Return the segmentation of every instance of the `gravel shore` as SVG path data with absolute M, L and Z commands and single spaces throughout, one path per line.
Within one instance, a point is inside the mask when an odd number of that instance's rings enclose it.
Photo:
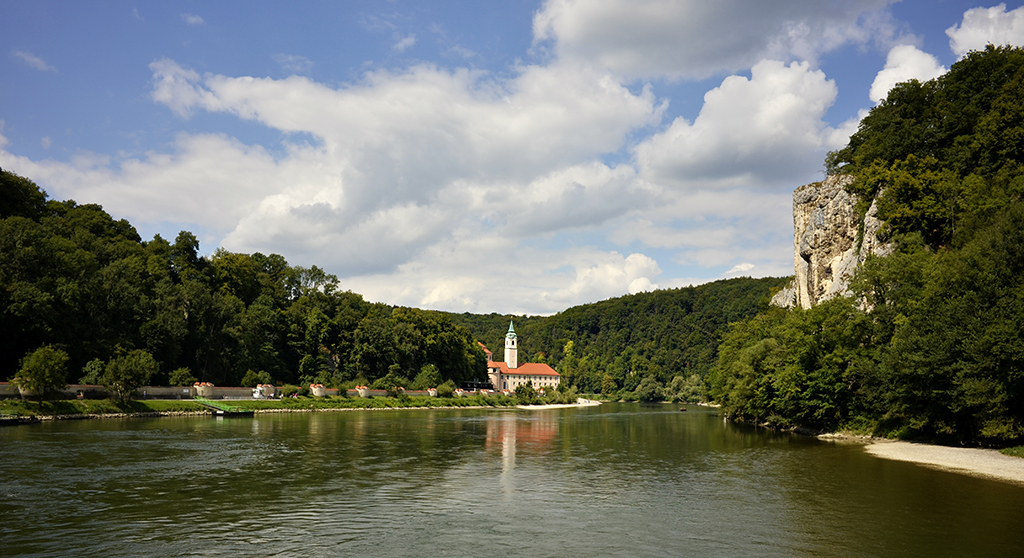
M 515 407 L 519 409 L 534 410 L 561 409 L 564 408 L 575 408 L 601 405 L 601 401 L 585 400 L 576 403 L 568 404 L 556 404 L 534 405 L 518 405 Z
M 880 458 L 911 462 L 948 471 L 999 480 L 1024 485 L 1024 459 L 1001 454 L 997 450 L 949 447 L 898 441 L 875 441 L 865 446 L 867 452 Z

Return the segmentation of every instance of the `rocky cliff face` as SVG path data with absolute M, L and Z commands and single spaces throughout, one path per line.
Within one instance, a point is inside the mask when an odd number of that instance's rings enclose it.
M 869 254 L 887 255 L 892 247 L 877 237 L 881 224 L 877 217 L 876 203 L 872 204 L 863 220 L 863 239 L 860 246 L 857 245 L 858 230 L 861 224 L 856 215 L 857 198 L 843 189 L 853 178 L 836 174 L 823 182 L 806 185 L 795 190 L 793 195 L 795 280 L 792 285 L 775 296 L 771 303 L 781 306 L 790 307 L 797 305 L 807 309 L 819 302 L 849 293 L 849 282 L 858 266 L 862 264 Z

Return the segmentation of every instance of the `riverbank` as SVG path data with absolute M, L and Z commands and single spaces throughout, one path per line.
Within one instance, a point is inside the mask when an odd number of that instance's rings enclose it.
M 1006 455 L 995 449 L 963 448 L 930 444 L 926 443 L 891 440 L 883 438 L 840 432 L 815 435 L 819 439 L 832 442 L 863 444 L 865 452 L 878 458 L 915 463 L 919 465 L 951 472 L 1024 485 L 1024 458 Z
M 306 398 L 275 400 L 228 400 L 223 402 L 238 408 L 252 411 L 257 414 L 379 410 L 414 410 L 480 408 L 537 410 L 559 408 L 567 408 L 600 405 L 597 401 L 586 401 L 573 404 L 517 405 L 513 398 L 484 397 L 474 396 L 459 398 Z M 136 400 L 123 402 L 108 400 L 85 400 L 28 402 L 17 400 L 0 401 L 0 414 L 11 417 L 21 417 L 44 421 L 90 419 L 94 418 L 113 419 L 188 416 L 201 416 L 211 414 L 209 409 L 193 401 Z
M 552 409 L 573 408 L 597 406 L 601 405 L 601 401 L 583 399 L 581 398 L 576 403 L 566 404 L 554 404 L 532 405 L 517 405 L 515 408 L 529 410 L 545 410 Z
M 1004 481 L 1024 485 L 1024 459 L 1005 455 L 994 449 L 962 448 L 899 441 L 881 440 L 874 440 L 864 447 L 867 453 L 885 459 L 911 462 L 930 467 L 958 473 Z

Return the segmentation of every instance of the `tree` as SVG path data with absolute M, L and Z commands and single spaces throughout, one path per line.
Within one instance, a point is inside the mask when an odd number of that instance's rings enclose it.
M 662 387 L 658 381 L 652 377 L 645 377 L 634 392 L 640 401 L 648 402 L 659 401 L 663 399 Z
M 408 379 L 402 374 L 401 367 L 397 364 L 392 364 L 390 367 L 389 372 L 384 376 L 376 380 L 370 385 L 371 389 L 391 389 L 397 387 L 406 387 L 409 383 Z
M 268 384 L 272 383 L 272 379 L 269 373 L 265 371 L 256 372 L 252 370 L 248 370 L 240 383 L 242 387 L 246 387 L 253 388 L 260 384 Z
M 615 392 L 617 388 L 616 382 L 612 376 L 606 373 L 602 378 L 601 385 L 601 393 L 605 395 L 609 395 Z
M 438 397 L 450 397 L 453 395 L 455 388 L 455 383 L 451 380 L 449 380 L 437 386 L 437 393 Z
M 528 381 L 527 383 L 518 385 L 515 389 L 515 395 L 519 404 L 527 405 L 532 404 L 537 402 L 537 395 L 535 390 L 532 385 L 532 381 Z
M 101 382 L 105 387 L 123 401 L 127 400 L 136 392 L 138 388 L 148 383 L 151 377 L 159 371 L 159 365 L 148 351 L 138 349 L 112 359 L 108 363 Z
M 82 369 L 84 375 L 78 380 L 79 384 L 88 385 L 99 385 L 105 368 L 105 363 L 99 358 L 88 361 Z
M 67 366 L 68 354 L 62 350 L 46 345 L 35 350 L 24 358 L 19 373 L 12 381 L 19 389 L 35 393 L 41 398 L 48 392 L 61 390 L 66 387 Z
M 666 389 L 666 396 L 670 396 L 673 401 L 694 403 L 699 401 L 703 398 L 705 391 L 704 383 L 700 376 L 696 374 L 692 374 L 688 376 L 675 376 L 669 385 Z
M 174 370 L 170 373 L 169 380 L 170 385 L 184 387 L 193 385 L 197 380 L 192 374 L 190 369 L 183 367 Z
M 47 194 L 30 180 L 4 170 L 0 168 L 0 218 L 17 215 L 31 219 L 37 219 L 45 212 Z
M 442 379 L 438 367 L 432 364 L 427 364 L 422 367 L 419 374 L 415 378 L 412 385 L 413 389 L 421 390 L 436 387 L 442 383 Z

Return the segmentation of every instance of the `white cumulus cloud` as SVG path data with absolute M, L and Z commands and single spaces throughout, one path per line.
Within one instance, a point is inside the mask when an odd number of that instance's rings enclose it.
M 747 69 L 763 58 L 814 60 L 821 54 L 846 44 L 887 43 L 898 37 L 898 28 L 884 9 L 891 0 L 848 0 L 841 2 L 824 2 L 817 0 L 765 1 L 723 0 L 547 0 L 533 20 L 535 41 L 553 40 L 559 56 L 593 61 L 622 75 L 633 77 L 704 77 L 724 71 Z
M 778 61 L 765 60 L 753 66 L 750 79 L 740 76 L 729 76 L 716 88 L 707 93 L 700 113 L 692 123 L 681 117 L 674 120 L 668 129 L 647 139 L 635 149 L 643 178 L 654 182 L 688 187 L 721 186 L 748 186 L 773 187 L 784 181 L 790 184 L 807 177 L 808 172 L 819 168 L 824 149 L 836 147 L 833 131 L 822 119 L 838 93 L 835 84 L 819 70 L 812 70 L 808 62 L 784 64 Z
M 566 288 L 550 293 L 542 293 L 541 298 L 555 303 L 570 304 L 577 300 L 600 300 L 621 294 L 625 286 L 631 294 L 656 289 L 657 285 L 650 280 L 662 273 L 656 261 L 642 253 L 634 253 L 624 257 L 617 253 L 613 252 L 582 259 L 575 266 L 575 278 Z
M 869 95 L 871 100 L 877 104 L 887 97 L 888 93 L 896 84 L 914 79 L 923 82 L 933 79 L 945 73 L 947 69 L 939 63 L 935 57 L 918 49 L 912 45 L 900 45 L 890 49 L 885 66 L 876 76 L 871 86 Z
M 333 88 L 298 75 L 282 79 L 204 75 L 164 58 L 153 63 L 152 99 L 185 118 L 199 111 L 228 113 L 284 132 L 284 152 L 273 157 L 266 149 L 219 134 L 181 134 L 169 151 L 115 159 L 80 158 L 80 163 L 35 162 L 1 153 L 0 158 L 50 186 L 51 194 L 72 193 L 78 199 L 100 200 L 110 211 L 143 222 L 199 223 L 218 237 L 214 241 L 236 251 L 281 252 L 301 264 L 317 263 L 347 278 L 385 273 L 399 274 L 432 253 L 435 266 L 466 237 L 515 241 L 597 226 L 646 203 L 631 166 L 610 167 L 596 161 L 598 154 L 620 150 L 632 130 L 658 122 L 662 108 L 648 89 L 633 93 L 603 72 L 579 67 L 523 66 L 514 77 L 498 79 L 467 70 L 448 71 L 424 64 L 401 71 L 368 72 L 360 81 Z M 447 300 L 442 277 L 427 295 L 425 283 L 411 302 Z M 465 269 L 459 281 L 479 281 L 484 269 Z M 311 134 L 315 143 L 287 141 L 291 132 Z M 382 280 L 366 296 L 389 289 Z M 621 294 L 639 277 L 631 277 L 621 285 Z M 558 291 L 557 285 L 545 283 L 544 292 Z
M 955 54 L 962 56 L 972 50 L 983 50 L 987 44 L 1004 45 L 1008 44 L 1018 46 L 1024 45 L 1024 7 L 1020 7 L 1010 11 L 1006 11 L 1006 5 L 1002 3 L 990 8 L 974 8 L 966 11 L 960 24 L 953 26 L 946 30 L 946 34 L 950 37 L 950 48 Z

